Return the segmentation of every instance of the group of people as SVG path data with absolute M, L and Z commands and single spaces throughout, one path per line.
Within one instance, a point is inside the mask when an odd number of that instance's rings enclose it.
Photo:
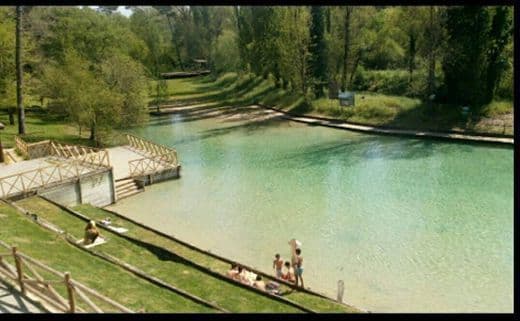
M 301 242 L 294 239 L 288 242 L 291 247 L 291 261 L 284 261 L 279 254 L 275 254 L 275 258 L 273 262 L 273 268 L 278 279 L 284 280 L 293 283 L 297 286 L 304 287 L 303 274 L 303 260 L 301 246 Z M 279 289 L 279 284 L 275 282 L 271 281 L 266 284 L 263 280 L 261 276 L 254 273 L 235 263 L 233 263 L 230 270 L 227 272 L 227 276 L 244 284 L 255 287 L 261 290 L 276 294 L 280 294 Z
M 235 263 L 231 263 L 231 269 L 227 272 L 227 276 L 242 283 L 246 285 L 252 286 L 261 290 L 266 291 L 273 294 L 280 294 L 279 289 L 279 284 L 271 281 L 266 284 L 261 275 L 256 274 Z
M 283 260 L 278 253 L 275 255 L 275 259 L 273 262 L 273 267 L 276 273 L 276 277 L 296 284 L 297 287 L 300 282 L 302 287 L 304 287 L 303 274 L 303 258 L 301 255 L 301 249 L 297 246 L 294 250 L 291 260 L 291 262 Z

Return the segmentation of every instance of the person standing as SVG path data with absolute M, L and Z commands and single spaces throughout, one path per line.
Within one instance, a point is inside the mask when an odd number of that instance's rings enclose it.
M 280 254 L 276 254 L 275 256 L 275 260 L 273 262 L 273 267 L 275 270 L 277 279 L 282 277 L 282 270 L 284 262 L 283 259 L 280 258 Z
M 302 249 L 298 248 L 295 251 L 296 255 L 295 259 L 294 268 L 296 281 L 296 285 L 297 287 L 300 279 L 301 282 L 301 287 L 304 288 L 304 283 L 302 275 L 303 273 L 303 258 L 301 255 L 301 250 Z

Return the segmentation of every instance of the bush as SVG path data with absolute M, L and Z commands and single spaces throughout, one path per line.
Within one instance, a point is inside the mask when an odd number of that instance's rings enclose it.
M 409 76 L 408 71 L 400 69 L 392 70 L 365 70 L 359 67 L 353 81 L 352 89 L 356 91 L 367 91 L 380 93 L 388 95 L 415 97 L 423 97 L 426 95 L 427 87 L 427 75 L 425 71 L 421 70 L 414 71 L 412 84 L 408 84 Z

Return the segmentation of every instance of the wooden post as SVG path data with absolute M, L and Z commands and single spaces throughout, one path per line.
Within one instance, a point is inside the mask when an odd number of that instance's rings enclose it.
M 23 281 L 23 273 L 21 261 L 20 257 L 17 254 L 17 247 L 13 247 L 12 250 L 13 255 L 15 262 L 17 273 L 18 280 L 20 287 L 22 293 L 24 294 L 26 293 L 25 288 Z
M 67 288 L 69 304 L 70 308 L 69 312 L 71 313 L 75 313 L 75 308 L 74 289 L 72 284 L 70 281 L 70 274 L 69 272 L 65 272 L 64 281 L 65 279 L 65 284 Z
M 337 300 L 340 304 L 341 303 L 343 302 L 344 286 L 344 282 L 341 280 L 338 281 L 338 287 Z

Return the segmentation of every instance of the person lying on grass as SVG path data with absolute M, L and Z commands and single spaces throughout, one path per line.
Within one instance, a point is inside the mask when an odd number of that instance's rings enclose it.
M 237 279 L 239 273 L 238 266 L 236 263 L 232 263 L 231 265 L 231 269 L 227 271 L 226 275 L 231 278 L 233 279 Z
M 266 285 L 264 281 L 263 281 L 261 276 L 259 275 L 257 275 L 256 279 L 253 283 L 253 287 L 255 287 L 263 291 L 266 291 Z

